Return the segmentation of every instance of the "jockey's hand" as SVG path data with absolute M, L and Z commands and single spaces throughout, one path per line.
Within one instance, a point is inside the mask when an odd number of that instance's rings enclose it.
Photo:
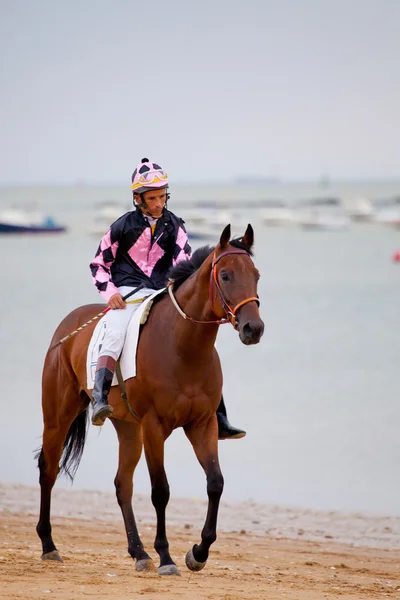
M 126 303 L 123 299 L 120 293 L 112 295 L 108 302 L 108 306 L 112 309 L 122 309 L 126 308 Z

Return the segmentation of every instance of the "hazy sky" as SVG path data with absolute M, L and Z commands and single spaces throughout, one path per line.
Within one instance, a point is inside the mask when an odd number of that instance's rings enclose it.
M 326 172 L 333 177 L 400 177 L 400 0 L 141 0 L 0 0 L 0 183 L 85 182 L 125 183 L 142 155 L 160 163 L 175 181 L 231 180 L 237 176 L 278 176 L 282 178 L 315 178 Z

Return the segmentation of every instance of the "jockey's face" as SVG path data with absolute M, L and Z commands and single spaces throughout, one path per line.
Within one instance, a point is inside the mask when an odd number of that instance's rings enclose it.
M 167 198 L 167 193 L 166 189 L 154 189 L 143 193 L 143 195 L 135 194 L 135 200 L 143 214 L 151 216 L 155 218 L 161 217 Z M 145 202 L 146 206 L 142 206 L 142 200 L 146 201 Z

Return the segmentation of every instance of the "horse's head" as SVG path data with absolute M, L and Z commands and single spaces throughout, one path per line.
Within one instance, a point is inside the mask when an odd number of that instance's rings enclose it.
M 212 268 L 212 276 L 216 293 L 212 294 L 213 311 L 218 315 L 223 311 L 238 331 L 241 341 L 247 345 L 258 343 L 264 331 L 264 324 L 259 315 L 259 304 L 257 290 L 258 282 L 260 275 L 251 258 L 251 252 L 254 242 L 254 234 L 252 226 L 249 224 L 242 238 L 230 241 L 231 230 L 230 225 L 226 226 L 221 235 L 219 243 L 215 249 Z

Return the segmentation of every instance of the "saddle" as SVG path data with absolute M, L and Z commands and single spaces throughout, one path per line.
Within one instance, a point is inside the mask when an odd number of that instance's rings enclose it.
M 120 357 L 118 361 L 118 367 L 113 379 L 112 386 L 119 385 L 119 380 L 123 382 L 136 375 L 136 355 L 141 326 L 146 322 L 155 298 L 166 290 L 161 289 L 156 291 L 145 299 L 133 314 L 129 323 L 123 349 Z M 98 356 L 101 348 L 102 340 L 104 336 L 104 317 L 102 317 L 97 324 L 93 332 L 88 348 L 86 365 L 87 375 L 87 387 L 90 391 L 94 386 L 94 377 L 96 369 Z M 119 378 L 116 372 L 120 373 Z

